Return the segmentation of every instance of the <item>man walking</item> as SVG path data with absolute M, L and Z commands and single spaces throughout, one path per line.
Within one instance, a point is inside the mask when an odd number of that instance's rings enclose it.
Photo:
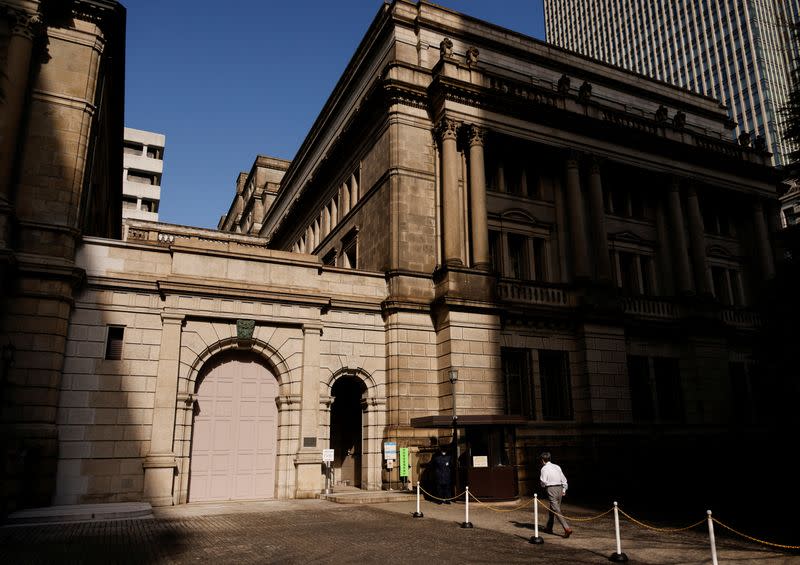
M 564 529 L 564 538 L 569 538 L 572 533 L 572 530 L 565 519 L 562 515 L 561 502 L 562 498 L 566 493 L 568 485 L 567 480 L 560 466 L 556 465 L 551 462 L 551 454 L 548 452 L 543 452 L 540 456 L 542 466 L 540 476 L 540 481 L 541 485 L 546 491 L 550 509 L 548 515 L 547 527 L 543 530 L 548 533 L 553 533 L 554 519 L 556 517 Z

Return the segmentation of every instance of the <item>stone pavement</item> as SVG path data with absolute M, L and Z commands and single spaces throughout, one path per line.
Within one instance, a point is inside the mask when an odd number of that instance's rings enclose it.
M 614 548 L 613 521 L 608 516 L 593 522 L 573 524 L 575 533 L 570 539 L 544 534 L 545 544 L 536 546 L 527 543 L 533 531 L 531 506 L 515 511 L 513 505 L 502 505 L 502 513 L 471 503 L 470 519 L 475 529 L 462 529 L 464 504 L 438 505 L 422 502 L 423 518 L 411 518 L 415 506 L 412 501 L 371 505 L 338 505 L 324 500 L 299 500 L 196 504 L 154 510 L 155 518 L 75 523 L 8 526 L 0 528 L 0 563 L 243 563 L 471 563 L 606 563 Z M 705 527 L 677 534 L 652 533 L 623 521 L 623 550 L 633 563 L 671 564 L 711 562 Z M 800 556 L 768 550 L 718 534 L 719 563 L 800 563 Z M 593 512 L 565 504 L 568 515 Z

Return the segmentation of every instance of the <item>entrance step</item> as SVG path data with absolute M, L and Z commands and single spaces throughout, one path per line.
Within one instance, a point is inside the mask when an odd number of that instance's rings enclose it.
M 151 504 L 142 502 L 130 502 L 126 503 L 113 503 L 95 504 L 65 505 L 21 510 L 10 514 L 6 520 L 6 524 L 37 524 L 82 521 L 96 521 L 143 518 L 148 518 L 153 516 Z
M 367 491 L 358 489 L 342 487 L 336 487 L 333 493 L 329 494 L 320 494 L 319 498 L 333 502 L 343 504 L 374 504 L 390 502 L 402 502 L 415 500 L 415 494 L 410 491 L 397 490 L 373 491 Z

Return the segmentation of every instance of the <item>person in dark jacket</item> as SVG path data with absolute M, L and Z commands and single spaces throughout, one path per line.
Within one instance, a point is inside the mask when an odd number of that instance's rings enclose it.
M 434 473 L 436 482 L 436 497 L 440 499 L 449 499 L 452 495 L 452 474 L 451 457 L 443 445 L 440 450 L 433 458 Z M 436 503 L 441 503 L 450 504 L 450 500 L 437 500 Z

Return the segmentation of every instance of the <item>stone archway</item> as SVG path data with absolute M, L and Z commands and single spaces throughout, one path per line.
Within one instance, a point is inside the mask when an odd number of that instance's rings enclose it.
M 366 391 L 366 387 L 362 380 L 352 375 L 346 375 L 339 378 L 331 388 L 332 403 L 330 410 L 330 445 L 334 450 L 335 456 L 333 464 L 335 481 L 341 485 L 361 487 L 362 481 L 362 458 L 364 450 L 363 445 L 364 436 L 363 429 L 363 398 Z
M 252 352 L 229 350 L 215 356 L 203 365 L 195 384 L 189 484 L 189 501 L 252 499 L 274 498 L 276 490 L 276 475 L 278 412 L 275 399 L 278 395 L 278 382 L 276 377 L 259 356 Z

